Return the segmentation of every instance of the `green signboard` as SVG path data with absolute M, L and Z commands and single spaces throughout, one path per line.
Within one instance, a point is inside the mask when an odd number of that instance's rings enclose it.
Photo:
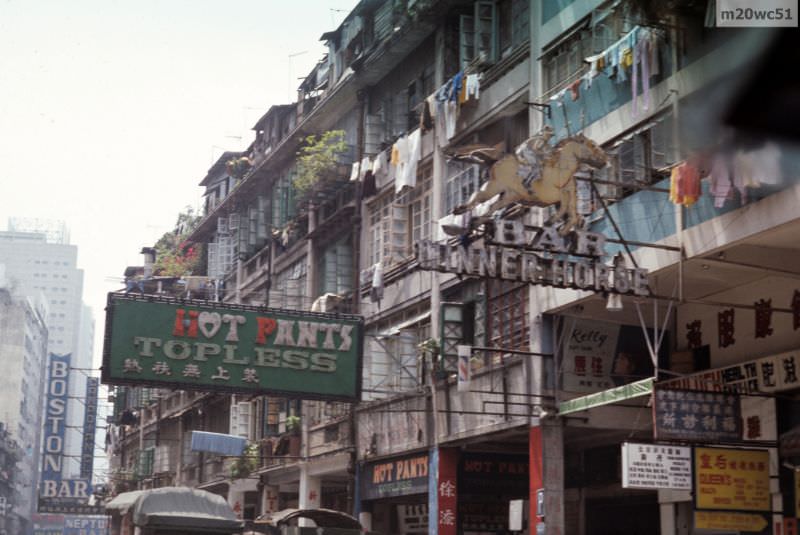
M 610 404 L 646 395 L 651 394 L 653 390 L 653 378 L 648 378 L 642 380 L 627 384 L 614 388 L 565 401 L 560 403 L 559 408 L 559 414 L 562 415 L 585 410 L 596 407 Z
M 104 383 L 138 385 L 212 391 L 216 390 L 240 393 L 258 393 L 310 399 L 357 400 L 360 396 L 363 337 L 363 320 L 360 316 L 293 311 L 251 306 L 110 293 L 108 299 L 102 377 Z

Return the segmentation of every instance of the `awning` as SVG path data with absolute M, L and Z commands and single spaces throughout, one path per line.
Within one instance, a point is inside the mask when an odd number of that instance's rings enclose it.
M 614 388 L 565 401 L 559 404 L 559 415 L 563 415 L 613 403 L 650 394 L 653 390 L 653 377 L 641 380 Z
M 137 490 L 139 491 L 132 491 L 119 494 L 106 504 L 106 509 L 111 512 L 114 511 L 119 512 L 120 515 L 125 515 L 133 506 L 139 497 L 147 491 Z
M 377 336 L 382 337 L 393 336 L 398 334 L 403 330 L 414 326 L 422 322 L 430 317 L 431 311 L 429 310 L 424 312 L 406 320 L 383 331 L 379 332 Z
M 207 452 L 230 456 L 237 456 L 242 455 L 247 441 L 242 437 L 226 434 L 198 431 L 192 431 L 191 446 L 191 450 Z
M 244 525 L 223 497 L 202 490 L 185 487 L 165 487 L 144 491 L 137 491 L 120 494 L 105 506 L 108 511 L 119 511 L 123 514 L 133 507 L 133 524 L 138 527 L 189 530 L 208 533 L 232 533 L 240 531 Z

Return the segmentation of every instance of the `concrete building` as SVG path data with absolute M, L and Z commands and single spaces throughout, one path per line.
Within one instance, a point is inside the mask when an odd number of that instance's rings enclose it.
M 94 320 L 90 309 L 83 304 L 83 270 L 77 268 L 78 247 L 69 243 L 69 234 L 64 223 L 36 219 L 12 218 L 9 222 L 9 231 L 0 232 L 0 262 L 5 264 L 8 279 L 13 282 L 21 295 L 44 295 L 48 305 L 47 321 L 50 334 L 47 350 L 53 353 L 73 355 L 69 398 L 64 478 L 77 478 L 80 472 L 80 459 L 83 429 L 83 405 L 80 400 L 85 396 L 86 379 L 92 367 Z
M 36 499 L 41 460 L 41 439 L 44 376 L 48 345 L 47 306 L 44 301 L 20 295 L 4 281 L 0 286 L 0 385 L 3 392 L 3 402 L 0 417 L 3 427 L 0 439 L 0 495 L 4 499 L 2 519 L 7 533 L 25 533 L 30 526 L 32 516 L 36 511 Z
M 722 528 L 728 518 L 766 528 L 791 524 L 796 430 L 798 294 L 796 264 L 797 148 L 748 111 L 760 94 L 747 83 L 776 52 L 770 46 L 794 47 L 780 32 L 709 28 L 704 5 L 679 1 L 666 8 L 635 1 L 428 1 L 390 2 L 363 0 L 334 31 L 323 34 L 330 51 L 300 85 L 297 102 L 270 108 L 254 127 L 256 139 L 244 154 L 225 154 L 203 178 L 208 210 L 189 240 L 208 247 L 208 273 L 220 302 L 359 314 L 366 320 L 361 400 L 355 404 L 124 388 L 117 391 L 116 469 L 128 487 L 186 483 L 222 494 L 248 519 L 288 507 L 329 507 L 354 513 L 370 528 L 383 533 L 480 533 L 507 530 L 519 520 L 527 533 L 594 535 L 646 533 L 686 534 Z M 541 182 L 500 194 L 529 200 L 484 219 L 464 218 L 460 209 L 479 188 L 489 189 L 533 163 L 563 173 L 576 196 L 559 196 L 570 219 L 556 218 L 555 201 L 533 196 Z M 716 454 L 736 459 L 718 470 L 734 481 L 743 447 L 756 448 L 751 491 L 726 484 L 723 490 L 759 502 L 751 510 L 738 498 L 712 505 L 696 498 L 708 478 L 697 476 Z M 259 450 L 248 479 L 230 477 L 231 459 L 190 450 L 192 429 L 243 436 Z M 670 490 L 645 479 L 630 483 L 630 455 L 662 454 L 638 448 L 672 448 L 690 472 Z M 299 180 L 307 136 L 341 132 L 337 159 L 310 185 Z M 540 133 L 553 136 L 537 149 L 548 157 L 526 163 L 523 142 Z M 560 169 L 567 142 L 585 147 L 567 174 Z M 784 85 L 768 86 L 777 99 Z

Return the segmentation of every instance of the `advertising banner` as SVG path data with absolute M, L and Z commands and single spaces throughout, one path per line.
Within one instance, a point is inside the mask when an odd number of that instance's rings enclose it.
M 692 490 L 692 471 L 691 448 L 668 445 L 628 443 L 622 443 L 622 488 L 665 489 Z
M 695 451 L 694 471 L 695 487 L 695 505 L 697 509 L 705 509 L 770 512 L 771 508 L 771 500 L 769 482 L 769 452 L 765 450 L 732 449 L 697 447 Z
M 530 461 L 528 455 L 518 455 L 489 453 L 463 452 L 460 458 L 458 476 L 458 505 L 460 529 L 466 532 L 503 532 L 509 525 L 509 499 L 526 499 L 530 496 L 528 488 L 530 480 L 529 469 Z
M 575 323 L 564 344 L 563 357 L 563 390 L 571 392 L 592 392 L 610 388 L 615 386 L 610 375 L 617 347 L 617 341 L 620 330 L 620 325 L 594 321 L 580 321 Z
M 407 535 L 422 535 L 427 533 L 428 529 L 428 508 L 427 504 L 403 504 L 397 505 L 398 531 Z
M 437 519 L 435 523 L 430 523 L 429 531 L 435 527 L 434 534 L 439 535 L 453 535 L 457 534 L 458 516 L 458 462 L 459 450 L 455 448 L 437 448 L 438 460 L 436 466 L 437 472 L 435 480 L 436 487 L 435 494 Z
M 90 479 L 62 479 L 64 457 L 64 439 L 65 435 L 69 378 L 71 355 L 50 354 L 47 379 L 46 404 L 44 426 L 42 467 L 37 512 L 45 513 L 104 514 L 104 507 L 90 507 L 87 502 L 92 493 Z
M 69 515 L 65 517 L 63 535 L 107 535 L 109 528 L 108 516 L 71 516 Z
M 354 400 L 360 397 L 363 336 L 363 317 L 273 309 L 261 307 L 120 294 L 109 294 L 108 301 L 102 379 L 106 384 L 126 384 L 187 389 L 217 390 L 250 394 L 255 393 L 327 400 Z
M 800 355 L 795 352 L 786 352 L 720 368 L 701 372 L 685 377 L 673 379 L 663 382 L 666 387 L 694 390 L 726 392 L 736 392 L 741 394 L 760 393 L 772 393 L 797 388 L 800 384 Z
M 656 384 L 654 408 L 654 431 L 656 440 L 674 440 L 700 442 L 740 442 L 742 438 L 741 412 L 740 399 L 737 394 L 713 392 L 699 392 L 684 390 L 673 390 L 661 388 Z
M 643 330 L 638 326 L 622 325 L 604 322 L 587 320 L 579 320 L 566 327 L 563 355 L 563 389 L 568 392 L 588 392 L 607 391 L 620 386 L 644 380 L 653 376 L 653 367 Z M 665 355 L 669 346 L 668 342 L 663 342 L 658 354 Z M 668 332 L 664 338 L 668 340 Z
M 34 513 L 31 518 L 33 531 L 33 535 L 63 535 L 64 521 L 64 515 L 46 514 L 42 514 Z
M 743 513 L 716 511 L 694 511 L 694 527 L 697 529 L 719 530 L 737 532 L 752 532 L 759 533 L 769 526 L 768 515 L 753 513 Z
M 428 452 L 364 464 L 360 474 L 361 478 L 360 487 L 362 500 L 369 500 L 426 493 L 428 489 L 429 459 Z
M 88 378 L 86 386 L 85 406 L 82 447 L 81 459 L 80 478 L 91 481 L 93 472 L 97 409 L 98 401 L 98 392 L 99 380 L 96 378 Z
M 42 488 L 54 486 L 61 481 L 63 467 L 68 393 L 69 389 L 69 372 L 71 355 L 59 355 L 51 353 L 49 357 L 49 366 L 46 384 L 46 405 L 43 438 L 43 461 L 41 474 Z
M 88 497 L 80 497 L 81 491 L 69 490 L 75 497 L 39 497 L 37 510 L 41 513 L 49 513 L 69 515 L 105 515 L 105 507 L 103 504 L 93 505 L 88 505 Z M 63 480 L 64 489 L 75 489 L 74 484 L 77 483 L 84 489 L 89 489 L 88 482 L 81 480 Z

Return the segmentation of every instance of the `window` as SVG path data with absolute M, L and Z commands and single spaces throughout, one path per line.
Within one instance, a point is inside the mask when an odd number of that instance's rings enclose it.
M 659 117 L 613 144 L 610 152 L 612 156 L 610 165 L 607 172 L 610 179 L 619 182 L 624 185 L 649 184 L 663 177 L 657 171 L 670 166 L 678 161 L 679 157 L 672 141 L 672 115 L 668 113 Z M 616 197 L 625 194 L 617 192 Z
M 294 216 L 295 212 L 294 200 L 295 192 L 292 182 L 294 172 L 283 174 L 274 184 L 273 189 L 272 226 L 280 229 Z
M 409 216 L 410 232 L 409 255 L 413 250 L 413 245 L 423 239 L 431 239 L 431 202 L 432 166 L 426 166 L 420 173 L 418 186 L 409 193 Z
M 593 54 L 592 43 L 592 33 L 588 30 L 580 30 L 546 53 L 542 60 L 545 94 L 550 94 L 556 92 L 588 70 L 589 66 L 582 60 Z
M 352 289 L 353 283 L 353 270 L 352 247 L 351 241 L 349 237 L 327 247 L 320 256 L 320 261 L 321 265 L 318 273 L 320 278 L 318 287 L 320 295 L 331 292 L 338 295 L 343 295 L 347 293 Z
M 528 286 L 500 280 L 489 280 L 488 285 L 488 330 L 489 346 L 507 349 L 528 350 L 530 342 L 529 337 L 528 304 Z
M 412 190 L 397 197 L 391 191 L 369 205 L 369 257 L 370 265 L 380 263 L 387 267 L 407 260 L 413 253 L 413 246 L 417 241 L 432 237 L 431 206 L 432 165 L 420 165 L 417 176 L 417 186 Z
M 307 273 L 306 257 L 302 257 L 287 268 L 281 271 L 275 276 L 270 288 L 270 306 L 280 308 L 285 308 L 297 310 L 304 309 L 306 305 L 305 300 Z
M 448 177 L 445 187 L 445 213 L 450 214 L 455 207 L 465 204 L 471 196 L 479 187 L 481 182 L 480 178 L 480 167 L 476 164 L 468 164 L 454 161 L 448 164 Z
M 392 221 L 395 217 L 402 214 L 402 208 L 394 205 L 394 193 L 390 192 L 372 203 L 369 208 L 369 232 L 370 248 L 369 257 L 371 265 L 381 262 L 385 265 L 391 265 L 394 257 L 392 244 L 398 246 L 397 234 L 403 235 L 404 227 L 396 228 Z M 402 235 L 402 244 L 406 238 Z
M 474 3 L 472 14 L 462 15 L 459 22 L 459 51 L 460 66 L 463 71 L 472 63 L 489 64 L 505 57 L 529 40 L 529 0 L 479 0 Z
M 434 73 L 434 65 L 431 63 L 425 67 L 418 77 L 414 79 L 408 84 L 406 97 L 406 107 L 404 111 L 407 117 L 406 126 L 407 131 L 411 131 L 419 125 L 420 121 L 421 105 L 423 100 L 434 91 L 433 83 Z
M 582 61 L 587 57 L 602 52 L 615 43 L 625 34 L 630 31 L 635 23 L 634 19 L 624 5 L 601 10 L 595 10 L 591 16 L 591 22 L 587 21 L 584 27 L 567 36 L 559 43 L 545 53 L 542 61 L 544 80 L 545 94 L 551 94 L 559 90 L 588 70 L 588 65 Z

